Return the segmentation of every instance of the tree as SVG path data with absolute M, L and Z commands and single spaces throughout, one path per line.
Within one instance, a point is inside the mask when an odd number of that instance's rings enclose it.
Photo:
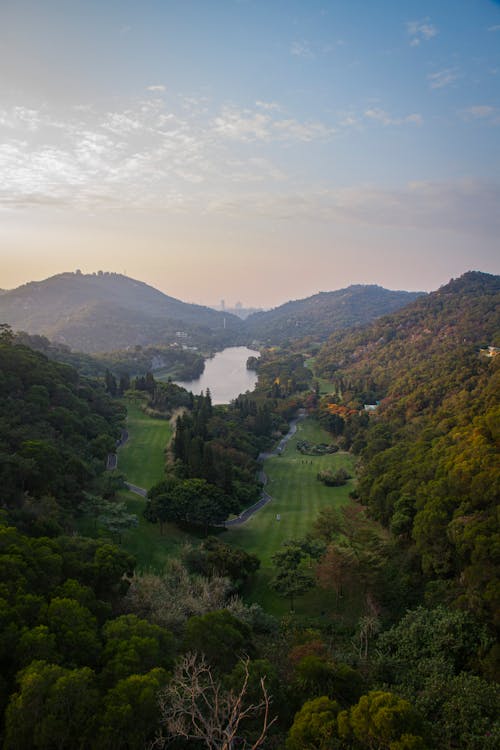
M 115 376 L 111 373 L 109 369 L 106 369 L 105 376 L 105 386 L 108 393 L 114 397 L 117 393 L 117 382 Z
M 389 692 L 377 691 L 372 691 L 360 698 L 359 702 L 348 711 L 341 712 L 338 717 L 338 732 L 341 739 L 348 741 L 356 740 L 360 747 L 369 750 L 425 750 L 425 746 L 422 736 L 422 721 L 412 706 L 409 702 Z
M 325 695 L 336 701 L 342 706 L 350 706 L 360 698 L 363 692 L 363 680 L 359 672 L 343 663 L 336 663 L 323 656 L 312 654 L 303 657 L 295 667 L 294 686 L 299 694 L 305 698 Z
M 105 643 L 102 658 L 104 663 L 102 678 L 108 684 L 114 683 L 133 674 L 141 674 L 149 671 L 155 667 L 171 668 L 174 647 L 172 634 L 165 629 L 139 618 L 133 614 L 128 614 L 109 621 L 104 625 L 103 632 Z
M 286 750 L 330 750 L 341 745 L 334 743 L 337 736 L 337 716 L 340 710 L 339 704 L 326 696 L 322 696 L 311 700 L 307 701 L 296 715 L 293 724 L 290 729 L 286 743 Z
M 272 560 L 278 570 L 269 585 L 280 594 L 290 599 L 290 607 L 293 612 L 295 598 L 307 592 L 314 584 L 314 578 L 312 568 L 312 561 L 317 559 L 324 550 L 324 546 L 316 540 L 308 539 L 293 540 L 283 543 L 282 548 L 272 556 Z
M 255 750 L 263 745 L 270 727 L 276 719 L 270 717 L 270 703 L 271 699 L 266 687 L 265 677 L 260 678 L 260 700 L 245 705 L 249 684 L 249 660 L 244 658 L 244 674 L 239 689 L 225 689 L 215 676 L 203 657 L 199 657 L 196 653 L 189 653 L 177 664 L 172 681 L 160 694 L 161 723 L 166 736 L 161 736 L 159 744 L 163 748 L 169 740 L 177 737 L 202 742 L 210 750 Z M 241 724 L 250 717 L 260 717 L 260 733 L 256 739 L 249 739 L 242 734 Z
M 212 611 L 202 616 L 195 616 L 189 619 L 186 625 L 184 640 L 184 650 L 203 654 L 209 664 L 222 672 L 229 672 L 234 666 L 242 654 L 251 654 L 254 649 L 251 639 L 251 631 L 248 626 L 226 610 Z
M 204 479 L 196 478 L 177 480 L 169 478 L 155 486 L 148 494 L 150 501 L 146 516 L 149 520 L 158 521 L 162 524 L 168 522 L 190 524 L 203 527 L 207 534 L 210 525 L 218 526 L 226 519 L 233 507 L 233 501 L 217 487 L 209 483 Z
M 98 693 L 96 689 L 94 673 L 87 667 L 71 670 L 64 669 L 60 666 L 39 661 L 35 661 L 19 675 L 19 691 L 13 694 L 6 712 L 6 727 L 4 749 L 9 750 L 55 750 L 64 750 L 70 747 L 87 747 L 91 745 L 98 703 Z
M 123 533 L 129 529 L 137 527 L 138 523 L 137 515 L 128 513 L 124 502 L 106 502 L 99 517 L 100 523 L 110 532 L 116 535 L 119 543 L 121 544 Z
M 148 500 L 144 515 L 150 522 L 159 523 L 160 529 L 160 534 L 163 534 L 165 523 L 179 521 L 182 516 L 176 507 L 174 491 L 178 484 L 179 480 L 174 477 L 167 477 L 148 491 Z
M 478 624 L 474 617 L 467 612 L 455 611 L 440 606 L 433 609 L 419 607 L 410 611 L 394 626 L 380 635 L 377 641 L 380 675 L 385 682 L 404 686 L 415 694 L 419 693 L 428 677 L 439 673 L 443 676 L 457 674 L 469 665 L 470 659 L 478 650 L 481 645 L 484 650 L 488 645 L 488 638 L 486 629 Z
M 56 597 L 50 602 L 45 614 L 45 621 L 51 633 L 55 635 L 58 651 L 63 657 L 65 663 L 70 666 L 96 663 L 100 650 L 100 643 L 98 638 L 96 620 L 89 610 L 73 599 Z
M 155 668 L 145 674 L 134 674 L 118 682 L 114 687 L 109 690 L 104 699 L 97 745 L 100 750 L 143 750 L 148 741 L 152 741 L 159 728 L 158 694 L 167 682 L 167 674 L 162 668 Z
M 215 537 L 211 536 L 204 540 L 198 549 L 190 548 L 185 556 L 185 560 L 191 571 L 210 577 L 214 575 L 229 576 L 236 586 L 241 587 L 248 577 L 260 567 L 260 560 L 256 555 L 245 552 L 221 541 Z

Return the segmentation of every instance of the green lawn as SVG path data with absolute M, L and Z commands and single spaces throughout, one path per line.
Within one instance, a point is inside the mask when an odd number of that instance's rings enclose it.
M 316 475 L 322 469 L 338 469 L 341 465 L 353 472 L 353 457 L 345 453 L 313 457 L 303 456 L 296 449 L 296 440 L 307 440 L 314 443 L 332 441 L 330 437 L 313 419 L 309 418 L 298 424 L 298 432 L 289 442 L 282 456 L 269 459 L 265 464 L 265 470 L 269 480 L 267 489 L 273 500 L 241 526 L 231 529 L 222 536 L 223 540 L 258 555 L 261 560 L 261 568 L 248 595 L 249 601 L 257 601 L 274 614 L 285 614 L 288 610 L 288 603 L 280 598 L 269 588 L 268 583 L 273 574 L 271 557 L 284 540 L 303 537 L 311 528 L 321 508 L 331 505 L 338 506 L 349 501 L 348 494 L 352 487 L 352 479 L 343 487 L 327 487 L 317 480 Z M 297 613 L 317 615 L 321 613 L 327 605 L 325 592 L 312 592 L 297 602 Z M 281 518 L 279 522 L 276 517 L 278 513 Z
M 151 418 L 142 412 L 138 405 L 131 400 L 127 400 L 127 428 L 129 435 L 129 440 L 118 450 L 118 469 L 125 475 L 128 482 L 147 489 L 164 478 L 165 460 L 165 449 L 172 435 L 172 427 L 167 420 Z
M 317 380 L 319 385 L 320 395 L 324 395 L 329 394 L 335 391 L 335 385 L 328 380 L 320 377 L 315 373 L 315 358 L 311 357 L 305 361 L 305 364 L 312 372 L 315 380 Z
M 316 475 L 322 469 L 336 469 L 343 465 L 353 473 L 353 458 L 350 454 L 340 453 L 324 456 L 304 456 L 295 449 L 297 440 L 307 440 L 312 443 L 331 442 L 331 437 L 311 417 L 299 422 L 297 434 L 289 441 L 283 454 L 266 461 L 265 468 L 268 478 L 268 492 L 274 499 L 243 525 L 221 533 L 221 540 L 257 554 L 261 560 L 261 569 L 255 577 L 246 598 L 259 603 L 268 611 L 278 616 L 288 614 L 289 604 L 269 588 L 269 581 L 273 574 L 271 556 L 286 539 L 303 537 L 311 528 L 321 508 L 330 505 L 338 506 L 349 501 L 348 494 L 352 486 L 352 479 L 344 487 L 334 488 L 327 487 L 317 480 Z M 148 417 L 133 403 L 127 401 L 129 441 L 119 450 L 118 467 L 131 483 L 148 488 L 164 477 L 164 449 L 171 435 L 171 428 L 168 422 Z M 161 571 L 168 557 L 179 556 L 182 545 L 186 543 L 198 543 L 197 538 L 170 525 L 166 526 L 164 535 L 160 535 L 159 527 L 146 521 L 143 516 L 144 500 L 135 494 L 124 492 L 119 497 L 127 502 L 128 511 L 138 516 L 139 526 L 123 535 L 123 547 L 137 558 L 139 570 Z M 316 617 L 331 613 L 335 608 L 333 593 L 317 589 L 297 600 L 296 611 L 298 615 Z M 280 522 L 275 518 L 278 513 L 281 518 Z
M 128 511 L 137 515 L 138 519 L 138 527 L 123 534 L 123 547 L 138 560 L 137 571 L 142 572 L 148 571 L 157 573 L 162 571 L 167 560 L 172 557 L 179 557 L 182 546 L 186 543 L 191 543 L 196 540 L 189 534 L 180 530 L 174 524 L 165 524 L 164 535 L 160 534 L 159 525 L 151 523 L 144 518 L 143 513 L 145 502 L 141 497 L 130 492 L 120 492 L 120 499 L 126 502 Z

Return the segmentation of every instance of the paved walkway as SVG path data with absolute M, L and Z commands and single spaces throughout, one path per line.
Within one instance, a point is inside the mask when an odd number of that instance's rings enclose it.
M 265 489 L 268 479 L 263 469 L 260 469 L 258 476 L 263 488 L 261 497 L 256 503 L 242 511 L 236 518 L 225 521 L 221 526 L 230 527 L 241 525 L 247 521 L 250 517 L 272 500 L 272 496 Z M 281 439 L 276 448 L 269 452 L 264 452 L 260 453 L 257 460 L 262 463 L 269 458 L 282 454 L 289 440 L 294 436 L 297 431 L 297 425 L 300 420 L 306 417 L 306 410 L 300 409 L 297 417 L 290 422 L 288 433 Z M 125 482 L 126 489 L 142 497 L 147 497 L 147 490 L 127 482 Z M 107 466 L 108 470 L 116 469 L 118 464 L 118 460 L 116 452 L 108 455 Z M 129 436 L 127 431 L 123 429 L 121 437 L 117 442 L 117 448 L 125 444 Z
M 225 522 L 224 526 L 229 527 L 241 525 L 247 521 L 252 515 L 263 507 L 273 499 L 265 489 L 268 479 L 263 469 L 259 470 L 259 479 L 264 486 L 262 493 L 261 499 L 253 505 L 241 512 L 239 516 Z M 297 431 L 297 423 L 306 416 L 305 409 L 300 409 L 297 417 L 290 422 L 289 431 L 280 441 L 273 451 L 260 453 L 258 457 L 259 461 L 263 462 L 268 458 L 282 454 L 289 440 L 294 436 Z
M 124 483 L 128 490 L 134 493 L 143 497 L 147 497 L 147 490 L 127 482 Z

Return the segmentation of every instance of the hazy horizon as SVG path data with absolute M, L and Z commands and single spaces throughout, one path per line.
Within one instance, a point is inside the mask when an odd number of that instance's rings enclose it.
M 367 286 L 376 285 L 391 291 L 401 291 L 430 293 L 449 282 L 454 277 L 450 277 L 435 287 L 427 289 L 417 288 L 412 289 L 392 288 L 372 282 L 353 282 L 344 286 L 318 289 L 309 292 L 300 297 L 287 296 L 286 290 L 283 290 L 283 297 L 269 305 L 256 305 L 250 300 L 233 299 L 222 298 L 218 301 L 202 302 L 196 299 L 188 299 L 176 298 L 183 302 L 205 306 L 217 310 L 221 310 L 221 302 L 223 301 L 225 310 L 234 310 L 238 304 L 244 309 L 250 309 L 269 310 L 287 303 L 308 298 L 318 294 L 338 291 L 347 287 L 358 285 Z M 72 271 L 66 269 L 58 272 L 49 277 L 37 279 L 28 279 L 15 287 L 9 288 L 1 287 L 0 291 L 5 292 L 13 291 L 27 284 L 43 282 L 58 275 L 80 273 L 84 275 L 115 274 L 124 275 L 132 280 L 145 283 L 171 297 L 176 297 L 167 290 L 138 277 L 132 277 L 119 271 L 114 271 L 106 268 L 86 271 L 79 268 Z M 466 270 L 488 273 L 476 268 Z
M 223 298 L 228 308 L 238 301 L 245 307 L 276 307 L 284 302 L 361 283 L 411 291 L 431 291 L 469 270 L 500 273 L 500 196 L 500 4 L 494 0 L 426 2 L 386 0 L 382 3 L 263 0 L 153 0 L 144 7 L 128 0 L 75 0 L 68 8 L 56 0 L 5 0 L 0 9 L 0 62 L 5 72 L 0 103 L 0 245 L 2 256 L 0 288 L 7 289 L 79 268 L 85 273 L 102 270 L 124 273 L 184 301 L 217 307 Z

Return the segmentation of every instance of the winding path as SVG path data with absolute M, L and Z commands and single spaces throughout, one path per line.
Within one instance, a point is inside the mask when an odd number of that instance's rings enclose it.
M 263 486 L 262 494 L 260 499 L 256 503 L 242 511 L 236 518 L 225 521 L 221 526 L 230 527 L 241 525 L 247 521 L 250 517 L 272 500 L 272 496 L 265 489 L 268 479 L 263 469 L 260 469 L 258 475 L 259 480 Z M 297 417 L 290 422 L 288 433 L 282 438 L 276 447 L 272 451 L 260 453 L 257 460 L 262 463 L 269 458 L 282 454 L 289 440 L 294 436 L 297 431 L 297 425 L 300 420 L 306 418 L 306 413 L 305 409 L 300 409 Z M 130 483 L 126 482 L 124 483 L 128 490 L 142 497 L 147 497 L 147 490 Z M 117 453 L 108 454 L 107 465 L 108 470 L 117 469 L 118 461 Z M 127 430 L 123 430 L 121 436 L 116 445 L 117 449 L 127 442 L 129 435 Z
M 260 500 L 253 505 L 243 511 L 235 518 L 227 521 L 223 524 L 226 528 L 240 525 L 246 522 L 252 515 L 263 507 L 273 499 L 265 489 L 268 479 L 263 469 L 259 470 L 259 479 L 264 486 Z M 269 458 L 282 454 L 289 440 L 294 436 L 297 431 L 297 423 L 307 415 L 304 409 L 300 409 L 297 417 L 290 422 L 289 431 L 280 441 L 277 446 L 273 451 L 260 453 L 257 460 L 262 462 Z

